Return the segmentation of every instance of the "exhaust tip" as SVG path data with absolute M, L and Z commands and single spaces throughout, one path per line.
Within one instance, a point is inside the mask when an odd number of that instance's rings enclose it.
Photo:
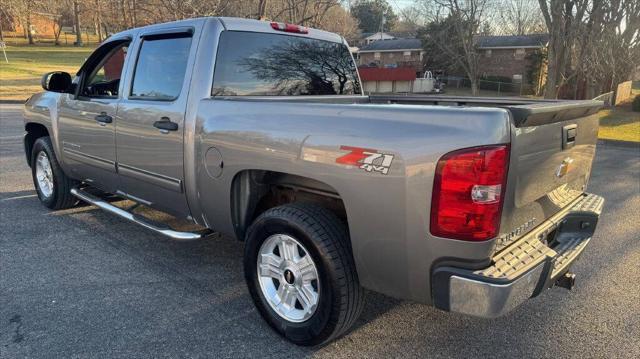
M 557 286 L 571 291 L 575 284 L 576 275 L 572 273 L 567 272 L 558 278 L 555 283 L 556 287 Z

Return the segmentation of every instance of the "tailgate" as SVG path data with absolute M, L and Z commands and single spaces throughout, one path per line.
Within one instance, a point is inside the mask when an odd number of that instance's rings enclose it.
M 571 203 L 585 190 L 588 182 L 595 153 L 599 123 L 596 113 L 603 103 L 597 101 L 572 101 L 568 102 L 548 102 L 514 106 L 504 106 L 512 112 L 513 128 L 511 139 L 511 155 L 505 201 L 502 218 L 500 234 L 496 242 L 498 251 L 540 224 Z

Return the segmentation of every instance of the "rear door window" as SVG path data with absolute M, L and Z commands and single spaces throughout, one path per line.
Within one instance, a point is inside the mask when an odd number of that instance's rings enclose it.
M 215 68 L 212 96 L 249 96 L 336 95 L 347 95 L 360 94 L 361 90 L 354 62 L 348 49 L 344 44 L 297 36 L 250 32 L 224 31 L 220 37 Z
M 191 44 L 191 37 L 177 37 L 144 39 L 138 55 L 129 98 L 138 99 L 168 101 L 175 100 L 179 95 L 183 85 Z

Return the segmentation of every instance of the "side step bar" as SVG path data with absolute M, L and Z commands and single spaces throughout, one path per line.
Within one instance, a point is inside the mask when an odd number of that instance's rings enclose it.
M 213 232 L 210 231 L 192 232 L 184 232 L 176 231 L 166 226 L 162 227 L 150 222 L 150 221 L 143 217 L 127 211 L 111 204 L 104 200 L 77 188 L 72 188 L 70 193 L 81 200 L 89 203 L 109 212 L 140 225 L 146 228 L 169 237 L 176 240 L 193 240 L 200 239 Z

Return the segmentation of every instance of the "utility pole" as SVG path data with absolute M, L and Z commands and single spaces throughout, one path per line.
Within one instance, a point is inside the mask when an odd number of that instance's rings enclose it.
M 79 17 L 79 5 L 77 0 L 73 0 L 74 19 L 75 23 L 76 41 L 74 45 L 79 47 L 83 46 L 83 42 L 82 42 L 80 26 Z

